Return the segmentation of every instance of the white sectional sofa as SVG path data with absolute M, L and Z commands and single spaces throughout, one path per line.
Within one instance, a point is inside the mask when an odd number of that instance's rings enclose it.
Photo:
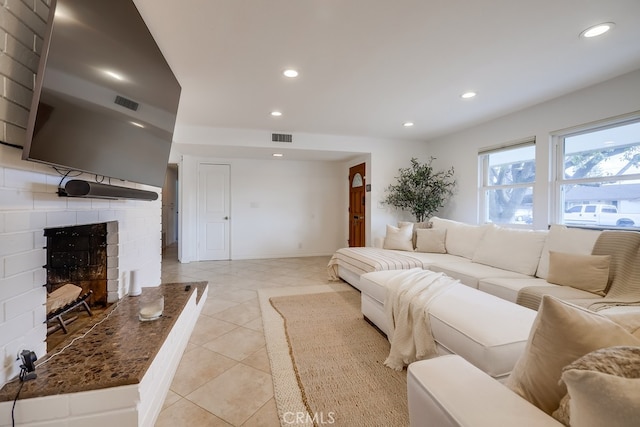
M 435 230 L 445 230 L 444 245 L 446 252 L 440 253 L 390 249 L 400 245 L 371 248 L 342 248 L 335 253 L 329 264 L 329 276 L 334 279 L 341 278 L 360 290 L 361 275 L 371 271 L 406 269 L 415 267 L 443 272 L 469 286 L 512 302 L 517 302 L 521 289 L 533 287 L 544 287 L 544 294 L 556 294 L 563 299 L 578 300 L 600 300 L 603 296 L 572 287 L 562 286 L 548 282 L 549 262 L 550 251 L 583 255 L 590 255 L 601 231 L 580 229 L 554 225 L 547 231 L 538 231 L 514 229 L 492 225 L 472 225 L 434 217 L 431 221 L 432 229 L 415 229 L 419 244 L 421 238 L 429 239 Z
M 410 364 L 408 372 L 409 400 L 412 425 L 427 417 L 429 425 L 516 425 L 529 418 L 538 425 L 559 425 L 548 414 L 536 408 L 495 381 L 505 381 L 524 353 L 544 295 L 604 313 L 622 313 L 640 317 L 640 285 L 638 281 L 640 258 L 640 233 L 632 231 L 619 232 L 578 229 L 555 225 L 544 231 L 513 229 L 491 225 L 472 225 L 439 218 L 431 218 L 431 228 L 407 231 L 408 225 L 388 226 L 385 241 L 376 248 L 344 248 L 336 251 L 328 266 L 330 278 L 344 280 L 361 291 L 363 315 L 386 334 L 390 333 L 389 314 L 384 305 L 391 286 L 397 286 L 399 276 L 418 269 L 443 273 L 467 286 L 457 286 L 429 300 L 428 321 L 439 355 L 448 355 Z M 500 424 L 493 423 L 493 417 L 482 417 L 486 422 L 471 422 L 463 413 L 467 404 L 482 412 L 482 404 L 472 405 L 473 394 L 503 397 L 510 407 Z M 469 393 L 456 393 L 454 383 L 462 388 L 468 373 L 470 385 L 483 383 L 482 387 Z

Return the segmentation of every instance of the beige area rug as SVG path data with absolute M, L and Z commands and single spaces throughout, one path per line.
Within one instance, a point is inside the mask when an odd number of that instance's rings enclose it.
M 259 291 L 264 329 L 274 385 L 274 391 L 281 426 L 310 426 L 314 425 L 355 426 L 408 426 L 406 386 L 406 371 L 394 371 L 382 365 L 389 353 L 389 344 L 386 338 L 364 320 L 360 311 L 360 294 L 348 285 L 339 284 L 289 288 L 278 288 Z

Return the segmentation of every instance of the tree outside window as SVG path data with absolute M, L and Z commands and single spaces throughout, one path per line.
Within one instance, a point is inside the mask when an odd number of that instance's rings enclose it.
M 482 166 L 483 176 L 481 191 L 481 221 L 490 222 L 500 224 L 533 224 L 533 185 L 536 176 L 535 157 L 535 146 L 533 140 L 525 143 L 499 149 L 484 151 L 478 155 Z
M 561 210 L 558 215 L 558 221 L 567 224 L 600 227 L 640 227 L 640 120 L 636 119 L 603 127 L 562 135 L 558 139 L 557 184 L 558 204 Z

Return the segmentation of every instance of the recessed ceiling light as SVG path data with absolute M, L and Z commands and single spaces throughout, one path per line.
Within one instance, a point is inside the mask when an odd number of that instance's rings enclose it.
M 273 153 L 272 156 L 275 157 L 282 157 L 285 156 L 281 153 Z
M 282 116 L 282 112 L 278 111 L 273 111 L 272 110 L 271 115 L 275 117 L 279 117 Z
M 56 4 L 55 15 L 55 19 L 63 21 L 69 22 L 74 20 L 72 14 L 67 8 L 62 5 L 58 4 L 57 6 Z
M 104 73 L 110 77 L 116 80 L 120 81 L 124 81 L 125 79 L 122 75 L 114 71 L 110 70 L 104 70 Z
M 414 123 L 412 122 L 407 122 L 403 123 L 403 126 L 406 127 L 410 127 L 414 126 Z
M 604 23 L 598 24 L 588 28 L 580 33 L 580 37 L 585 38 L 590 38 L 599 36 L 609 31 L 613 28 L 615 24 L 611 22 Z
M 286 69 L 285 71 L 284 69 L 283 75 L 290 78 L 294 78 L 298 76 L 299 74 L 297 70 L 293 69 Z
M 470 91 L 468 92 L 466 92 L 461 95 L 461 98 L 465 99 L 469 99 L 474 97 L 478 94 L 476 92 Z

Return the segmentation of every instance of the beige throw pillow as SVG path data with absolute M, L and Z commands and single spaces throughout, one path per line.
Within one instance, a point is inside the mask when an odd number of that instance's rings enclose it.
M 536 274 L 537 277 L 547 279 L 549 268 L 549 251 L 563 252 L 577 254 L 590 255 L 596 241 L 600 235 L 602 231 L 576 228 L 556 224 L 552 224 L 549 229 L 547 238 L 541 255 Z
M 446 253 L 445 243 L 446 229 L 417 229 L 416 232 L 417 237 L 416 244 L 416 252 L 439 253 Z
M 417 245 L 417 230 L 420 229 L 428 229 L 432 228 L 432 223 L 428 221 L 426 222 L 413 222 L 399 221 L 398 223 L 398 227 L 402 227 L 408 225 L 412 225 L 413 229 L 412 242 L 414 250 L 415 249 Z
M 383 245 L 384 249 L 400 250 L 409 251 L 413 251 L 413 243 L 412 239 L 413 231 L 413 223 L 407 223 L 401 227 L 397 227 L 390 225 L 386 225 L 386 234 Z
M 566 387 L 560 380 L 563 367 L 574 361 L 580 357 L 597 349 L 619 345 L 639 346 L 640 341 L 619 325 L 603 316 L 580 307 L 562 301 L 549 295 L 544 295 L 523 354 L 517 362 L 506 383 L 509 388 L 548 414 L 552 414 L 559 406 L 561 399 L 566 393 Z
M 562 379 L 568 387 L 568 393 L 561 401 L 559 408 L 551 415 L 565 425 L 584 425 L 584 422 L 577 422 L 590 411 L 596 410 L 598 414 L 595 418 L 605 420 L 602 425 L 627 425 L 632 418 L 616 405 L 621 402 L 631 403 L 626 398 L 634 395 L 634 387 L 636 402 L 640 402 L 638 395 L 640 391 L 640 347 L 626 346 L 617 346 L 600 349 L 589 353 L 563 368 Z M 607 390 L 607 386 L 615 384 L 617 388 L 613 394 Z M 602 387 L 597 389 L 592 389 L 591 384 L 603 382 Z M 583 373 L 596 372 L 603 375 L 594 377 Z M 626 379 L 634 379 L 634 381 L 617 381 L 615 377 Z M 571 419 L 571 408 L 575 408 L 575 417 Z M 635 420 L 640 419 L 639 408 L 635 415 Z M 608 403 L 609 399 L 615 399 L 615 404 Z M 573 394 L 578 398 L 572 401 Z
M 572 287 L 596 294 L 604 296 L 608 282 L 611 255 L 585 255 L 565 253 L 561 252 L 549 251 L 549 270 L 547 280 L 550 283 Z

